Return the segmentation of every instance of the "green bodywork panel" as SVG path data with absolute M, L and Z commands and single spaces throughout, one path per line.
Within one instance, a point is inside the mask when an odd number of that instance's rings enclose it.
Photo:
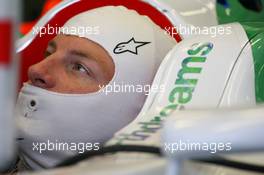
M 252 49 L 254 65 L 255 77 L 255 88 L 256 102 L 259 103 L 263 103 L 264 101 L 264 32 L 258 34 L 250 40 L 251 47 Z
M 234 22 L 259 22 L 263 21 L 264 23 L 264 10 L 263 10 L 260 12 L 258 12 L 251 10 L 246 9 L 245 7 L 240 4 L 238 0 L 227 0 L 227 3 L 230 4 L 226 7 L 218 3 L 217 2 L 216 10 L 219 24 L 222 24 Z M 264 0 L 262 0 L 263 2 L 264 5 Z
M 250 22 L 246 23 L 241 23 L 249 39 L 249 43 L 247 43 L 251 45 L 251 48 L 253 56 L 254 67 L 255 81 L 255 90 L 256 102 L 259 103 L 263 103 L 264 101 L 264 21 L 263 23 L 259 22 L 254 22 L 248 23 Z

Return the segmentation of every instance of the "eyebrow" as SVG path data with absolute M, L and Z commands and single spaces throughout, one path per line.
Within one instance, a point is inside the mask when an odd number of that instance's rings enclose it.
M 73 55 L 84 58 L 90 59 L 95 61 L 98 62 L 98 60 L 90 55 L 78 50 L 71 50 L 67 53 L 70 55 Z M 57 49 L 57 45 L 55 41 L 54 42 L 53 40 L 49 42 L 48 45 L 50 47 L 54 48 L 55 50 Z
M 69 54 L 74 55 L 81 57 L 91 58 L 90 57 L 90 56 L 80 51 L 76 50 L 70 50 Z
M 98 61 L 98 60 L 89 54 L 87 53 L 85 53 L 79 50 L 70 50 L 69 53 L 71 55 L 73 55 L 85 58 L 96 61 L 97 63 Z

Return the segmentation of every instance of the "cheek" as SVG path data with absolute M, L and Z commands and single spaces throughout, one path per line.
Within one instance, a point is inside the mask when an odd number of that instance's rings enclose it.
M 80 94 L 95 92 L 99 90 L 99 84 L 95 81 L 86 77 L 78 76 L 78 75 L 66 70 L 61 69 L 63 70 L 57 70 L 56 83 L 56 89 L 53 90 L 61 93 Z
M 81 94 L 95 92 L 99 90 L 99 86 L 95 81 L 89 80 L 84 80 L 83 78 L 79 78 L 73 77 L 74 78 L 68 77 L 67 80 L 62 82 L 63 88 L 66 92 L 66 93 Z

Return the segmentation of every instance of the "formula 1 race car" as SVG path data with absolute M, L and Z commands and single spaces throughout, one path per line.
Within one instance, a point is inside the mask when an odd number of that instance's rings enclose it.
M 264 142 L 261 136 L 263 120 L 261 115 L 263 111 L 262 104 L 264 100 L 264 74 L 263 70 L 264 60 L 263 40 L 264 36 L 264 22 L 243 22 L 235 18 L 221 18 L 216 14 L 223 10 L 233 7 L 232 1 L 219 1 L 217 6 L 215 1 L 206 0 L 193 2 L 192 6 L 195 11 L 190 11 L 186 1 L 175 1 L 175 8 L 172 1 L 165 2 L 151 0 L 139 1 L 132 0 L 124 1 L 120 0 L 106 1 L 84 1 L 73 0 L 69 1 L 63 1 L 41 18 L 35 27 L 42 27 L 50 25 L 62 26 L 67 19 L 83 11 L 107 5 L 122 5 L 148 16 L 166 32 L 172 35 L 178 43 L 165 57 L 152 84 L 158 86 L 164 85 L 165 92 L 151 92 L 148 97 L 140 113 L 133 122 L 115 134 L 100 151 L 83 153 L 62 162 L 54 168 L 39 172 L 22 172 L 21 174 L 37 174 L 41 175 L 50 174 L 101 174 L 139 175 L 205 174 L 211 175 L 224 174 L 256 174 L 264 172 L 263 157 Z M 38 33 L 31 32 L 17 42 L 17 53 L 21 53 L 21 83 L 27 79 L 26 72 L 29 66 L 43 59 L 43 46 L 55 35 L 46 35 L 39 37 Z M 240 6 L 248 10 L 256 9 L 241 1 Z M 186 30 L 184 34 L 179 30 L 180 26 L 184 26 Z M 259 5 L 256 11 L 261 11 Z M 38 52 L 31 52 L 37 48 Z M 196 19 L 194 14 L 198 14 Z M 228 24 L 216 25 L 220 23 Z

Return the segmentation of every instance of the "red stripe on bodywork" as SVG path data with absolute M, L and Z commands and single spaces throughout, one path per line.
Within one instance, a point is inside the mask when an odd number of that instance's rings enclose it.
M 10 21 L 0 21 L 0 64 L 9 64 L 11 59 L 12 45 L 12 26 Z

